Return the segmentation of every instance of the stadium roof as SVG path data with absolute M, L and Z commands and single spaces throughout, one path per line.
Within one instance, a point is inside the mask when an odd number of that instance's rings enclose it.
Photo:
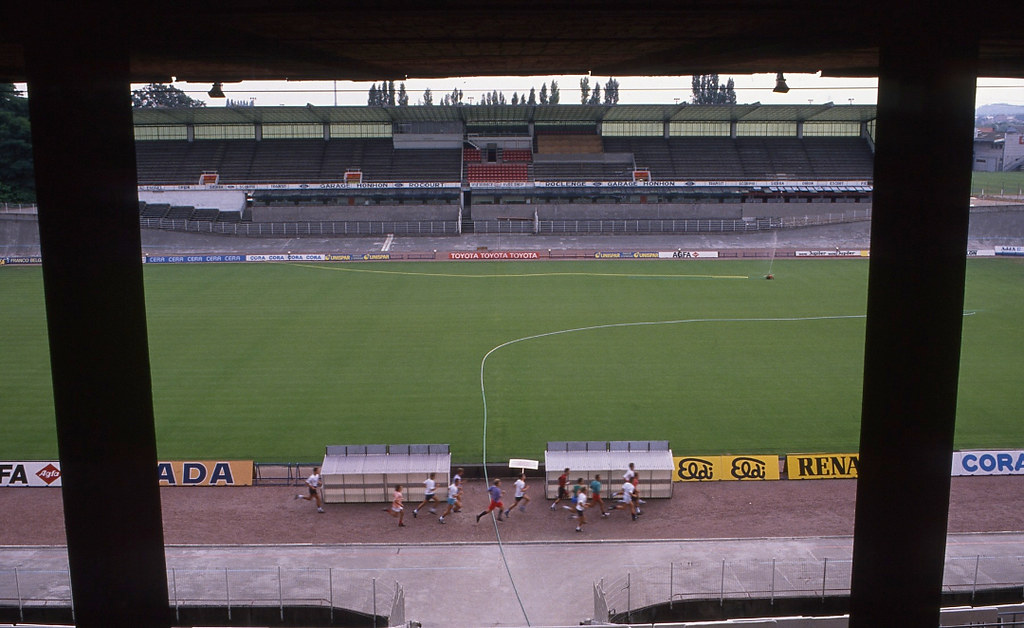
M 657 0 L 633 7 L 602 0 L 586 3 L 528 0 L 511 3 L 446 2 L 443 8 L 400 0 L 377 3 L 322 4 L 285 0 L 226 0 L 214 3 L 185 0 L 174 2 L 109 3 L 126 22 L 133 82 L 168 82 L 173 75 L 180 80 L 229 82 L 253 79 L 342 79 L 365 80 L 549 74 L 670 75 L 703 73 L 818 72 L 834 76 L 877 76 L 879 43 L 895 25 L 893 4 L 879 1 L 825 2 L 818 0 L 738 0 L 734 2 Z M 45 36 L 52 16 L 66 10 L 66 3 L 43 0 L 35 3 L 7 2 L 0 7 L 0 81 L 25 81 L 25 42 Z M 1024 38 L 1013 19 L 978 20 L 977 24 L 961 23 L 962 28 L 976 30 L 980 44 L 980 76 L 1020 76 L 1024 67 Z M 997 0 L 971 2 L 972 16 L 999 16 L 1009 5 Z M 938 8 L 907 2 L 922 29 Z M 88 10 L 97 19 L 104 19 L 100 8 Z
M 469 124 L 508 124 L 538 122 L 543 124 L 596 123 L 603 121 L 643 122 L 648 121 L 825 121 L 834 122 L 847 121 L 864 122 L 875 118 L 877 108 L 873 105 L 755 105 L 728 106 L 706 105 L 553 105 L 438 106 L 348 107 L 234 107 L 163 109 L 135 109 L 134 114 L 135 125 L 287 123 L 448 122 L 460 121 Z

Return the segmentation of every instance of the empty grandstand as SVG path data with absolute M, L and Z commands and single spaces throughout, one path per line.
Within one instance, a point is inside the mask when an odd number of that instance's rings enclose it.
M 775 228 L 778 217 L 822 212 L 822 204 L 851 203 L 870 208 L 875 106 L 764 106 L 756 104 L 723 106 L 669 105 L 556 105 L 522 106 L 303 107 L 136 110 L 135 125 L 142 225 L 146 227 L 250 235 L 430 235 L 481 232 L 559 233 L 564 232 L 675 232 Z

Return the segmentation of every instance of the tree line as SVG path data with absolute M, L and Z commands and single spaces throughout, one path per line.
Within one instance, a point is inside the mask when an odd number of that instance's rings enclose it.
M 720 83 L 719 74 L 702 74 L 692 76 L 691 91 L 691 104 L 737 104 L 733 78 L 729 78 L 726 83 Z M 495 90 L 481 95 L 477 105 L 539 105 L 560 104 L 561 100 L 560 90 L 556 81 L 552 81 L 550 88 L 544 83 L 539 91 L 532 87 L 528 93 L 520 94 L 515 91 L 509 99 L 502 91 Z M 590 77 L 584 77 L 579 80 L 580 103 L 584 105 L 615 105 L 619 103 L 620 84 L 613 76 L 603 85 L 598 81 L 591 87 Z M 400 83 L 397 92 L 394 81 L 381 81 L 379 86 L 375 83 L 369 88 L 367 106 L 409 106 L 410 100 L 404 82 Z M 455 88 L 449 93 L 445 93 L 437 104 L 445 106 L 462 106 L 468 104 L 462 90 Z M 433 92 L 427 87 L 417 105 L 435 105 Z
M 33 164 L 33 156 L 27 99 L 10 83 L 0 83 L 0 202 L 11 203 L 33 203 L 35 199 L 35 186 Z

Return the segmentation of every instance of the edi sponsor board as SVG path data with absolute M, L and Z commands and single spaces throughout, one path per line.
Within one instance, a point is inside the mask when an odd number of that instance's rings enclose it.
M 182 461 L 162 462 L 158 463 L 159 486 L 252 486 L 253 461 L 249 461 Z
M 674 481 L 688 482 L 699 481 L 739 481 L 780 480 L 778 456 L 768 455 L 730 456 L 694 456 L 674 457 Z
M 954 452 L 953 457 L 952 476 L 1008 475 L 1024 475 L 1024 450 L 975 450 Z
M 674 251 L 662 251 L 657 254 L 660 259 L 689 259 L 718 258 L 718 251 L 687 251 L 678 250 Z
M 540 254 L 535 251 L 466 251 L 462 252 L 448 252 L 448 260 L 535 260 L 540 259 Z
M 53 461 L 2 461 L 0 465 L 0 487 L 46 487 L 50 486 L 61 487 L 61 475 L 59 462 Z
M 843 453 L 826 453 L 822 454 L 790 454 L 786 456 L 786 466 L 789 479 L 821 479 L 854 478 L 858 477 L 859 454 Z

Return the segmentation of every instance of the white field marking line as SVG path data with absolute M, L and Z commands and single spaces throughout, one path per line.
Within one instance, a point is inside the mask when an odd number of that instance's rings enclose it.
M 482 447 L 485 484 L 490 487 L 486 464 L 487 456 L 487 407 L 485 383 L 485 369 L 487 358 L 499 349 L 521 342 L 577 332 L 598 330 L 615 328 L 709 322 L 791 322 L 866 318 L 866 315 L 838 315 L 828 316 L 777 318 L 696 319 L 685 319 L 665 321 L 658 321 L 615 323 L 553 331 L 516 339 L 501 344 L 488 351 L 482 359 L 480 370 L 480 381 L 483 406 L 483 438 Z M 527 624 L 531 625 L 506 557 L 499 529 L 492 513 L 492 520 L 500 553 L 513 588 Z
M 501 274 L 469 274 L 418 272 L 365 269 L 339 266 L 323 266 L 314 264 L 296 263 L 290 263 L 291 266 L 302 267 L 323 270 L 359 273 L 432 277 L 474 278 L 514 278 L 537 277 L 570 276 L 600 277 L 643 278 L 714 279 L 750 279 L 748 275 L 713 275 L 691 274 L 649 274 L 615 273 L 559 272 Z
M 393 244 L 394 238 L 394 234 L 388 234 L 384 243 L 381 249 L 381 252 L 388 252 Z

